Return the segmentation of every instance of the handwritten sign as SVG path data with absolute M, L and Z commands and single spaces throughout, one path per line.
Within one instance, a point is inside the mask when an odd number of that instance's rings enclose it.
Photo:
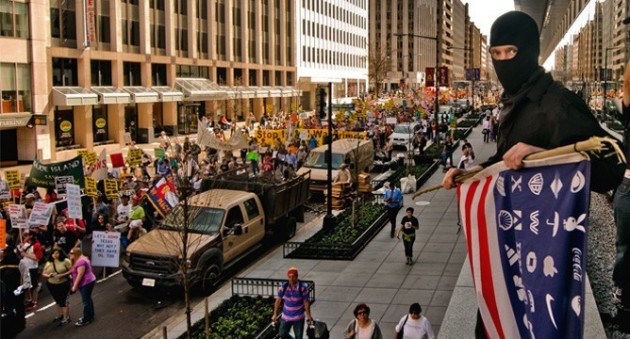
M 132 166 L 137 165 L 141 163 L 142 154 L 142 150 L 140 149 L 130 149 L 128 152 L 127 156 L 127 160 L 128 164 Z
M 20 174 L 18 170 L 9 170 L 11 171 L 6 171 L 5 174 L 6 179 L 9 184 L 10 189 L 19 189 L 21 185 L 21 180 Z
M 130 132 L 125 132 L 123 137 L 125 144 L 129 144 L 133 141 L 132 140 Z
M 9 215 L 11 222 L 12 228 L 22 228 L 24 229 L 29 228 L 28 221 L 26 217 L 26 213 L 25 206 L 16 204 L 10 204 L 8 208 L 9 210 Z
M 98 159 L 96 152 L 88 152 L 84 158 L 84 161 L 85 165 L 90 166 L 94 164 Z
M 105 194 L 107 198 L 118 198 L 118 183 L 116 179 L 105 179 L 104 182 L 104 186 Z
M 91 197 L 96 197 L 98 196 L 97 183 L 95 178 L 91 177 L 85 177 L 85 194 Z
M 48 225 L 52 212 L 54 204 L 49 204 L 42 202 L 35 202 L 30 215 L 29 220 L 29 224 L 35 226 L 44 225 Z
M 67 193 L 67 197 L 68 217 L 74 219 L 83 219 L 82 210 L 81 200 L 80 195 L 80 185 L 68 184 L 66 186 Z
M 120 232 L 110 232 L 94 231 L 92 234 L 92 251 L 91 262 L 93 266 L 106 267 L 119 267 L 120 249 Z
M 59 195 L 65 195 L 66 193 L 66 188 L 67 184 L 74 184 L 74 177 L 70 176 L 57 176 L 59 177 L 55 177 L 55 186 L 56 190 Z

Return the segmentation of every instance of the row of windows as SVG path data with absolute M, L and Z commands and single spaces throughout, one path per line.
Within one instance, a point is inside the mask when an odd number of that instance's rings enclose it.
M 28 98 L 30 98 L 30 81 L 28 66 L 19 64 L 19 73 L 6 71 L 4 68 L 0 69 L 0 90 L 3 94 L 3 99 L 18 98 L 17 91 L 21 89 L 29 93 Z M 67 58 L 52 58 L 53 74 L 53 86 L 78 86 L 78 76 L 77 59 Z M 90 62 L 91 86 L 113 86 L 112 77 L 112 61 L 92 59 Z M 141 86 L 142 67 L 140 63 L 134 62 L 123 62 L 123 86 Z M 176 65 L 176 78 L 203 78 L 210 79 L 210 67 L 193 65 Z M 167 65 L 155 63 L 151 65 L 151 78 L 153 86 L 162 86 L 167 84 Z M 217 70 L 217 83 L 225 85 L 229 69 L 220 66 Z M 249 69 L 249 84 L 253 86 L 260 83 L 257 79 L 258 70 Z M 262 70 L 262 86 L 271 86 L 270 70 Z M 242 85 L 241 80 L 244 70 L 238 68 L 233 70 L 236 85 Z M 279 86 L 282 82 L 282 71 L 275 71 L 275 84 Z M 286 72 L 288 86 L 293 85 L 293 72 Z M 14 64 L 7 64 L 14 68 Z M 25 70 L 28 74 L 24 75 Z
M 306 36 L 310 36 L 323 39 L 329 41 L 336 42 L 360 48 L 364 48 L 368 42 L 365 37 L 338 29 L 339 28 L 331 27 L 313 21 L 302 19 L 302 34 Z
M 6 113 L 27 112 L 31 110 L 31 74 L 29 64 L 11 63 L 0 63 L 0 94 L 1 100 L 0 113 Z
M 302 7 L 323 15 L 360 28 L 367 29 L 367 19 L 357 14 L 340 7 L 336 5 L 323 0 L 302 0 Z M 365 4 L 363 1 L 361 8 L 365 9 Z
M 0 36 L 12 37 L 25 39 L 29 37 L 29 29 L 28 24 L 29 17 L 28 4 L 9 0 L 0 1 Z
M 367 61 L 365 57 L 348 53 L 313 47 L 306 46 L 302 46 L 302 62 L 310 62 L 314 63 L 348 67 L 359 68 L 363 68 L 367 67 Z

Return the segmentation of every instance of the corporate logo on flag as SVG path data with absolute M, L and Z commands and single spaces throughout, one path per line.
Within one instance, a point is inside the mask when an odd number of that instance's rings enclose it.
M 459 185 L 458 193 L 462 219 L 464 224 L 471 267 L 480 309 L 486 330 L 492 338 L 515 338 L 519 337 L 538 338 L 582 337 L 584 322 L 584 282 L 586 233 L 588 228 L 590 162 L 573 155 L 559 163 L 525 168 L 516 172 L 508 169 L 486 171 L 491 175 Z

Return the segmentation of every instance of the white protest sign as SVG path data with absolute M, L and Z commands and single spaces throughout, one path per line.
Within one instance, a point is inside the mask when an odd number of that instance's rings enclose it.
M 93 266 L 104 267 L 119 267 L 120 249 L 120 232 L 112 232 L 94 231 L 92 234 L 92 251 L 91 262 Z
M 387 117 L 386 120 L 386 124 L 395 124 L 393 125 L 397 124 L 397 118 L 395 117 Z
M 56 190 L 59 195 L 65 195 L 66 193 L 66 185 L 69 184 L 74 184 L 74 177 L 70 176 L 59 176 L 54 178 L 55 182 Z
M 9 214 L 11 222 L 11 226 L 14 228 L 22 228 L 24 229 L 29 228 L 28 221 L 26 214 L 25 205 L 11 204 L 9 207 Z
M 30 215 L 29 220 L 29 224 L 35 226 L 44 225 L 48 225 L 52 212 L 53 208 L 53 204 L 47 204 L 43 202 L 35 202 Z
M 74 219 L 83 219 L 82 212 L 82 208 L 80 194 L 80 186 L 73 184 L 66 184 L 67 198 L 68 217 Z

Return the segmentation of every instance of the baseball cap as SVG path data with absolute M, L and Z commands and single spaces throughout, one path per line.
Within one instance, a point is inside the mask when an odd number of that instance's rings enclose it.
M 289 276 L 293 275 L 298 276 L 298 271 L 296 267 L 291 267 L 288 269 L 287 276 Z
M 28 199 L 31 198 L 35 198 L 35 195 L 31 193 L 28 194 L 24 197 Z

